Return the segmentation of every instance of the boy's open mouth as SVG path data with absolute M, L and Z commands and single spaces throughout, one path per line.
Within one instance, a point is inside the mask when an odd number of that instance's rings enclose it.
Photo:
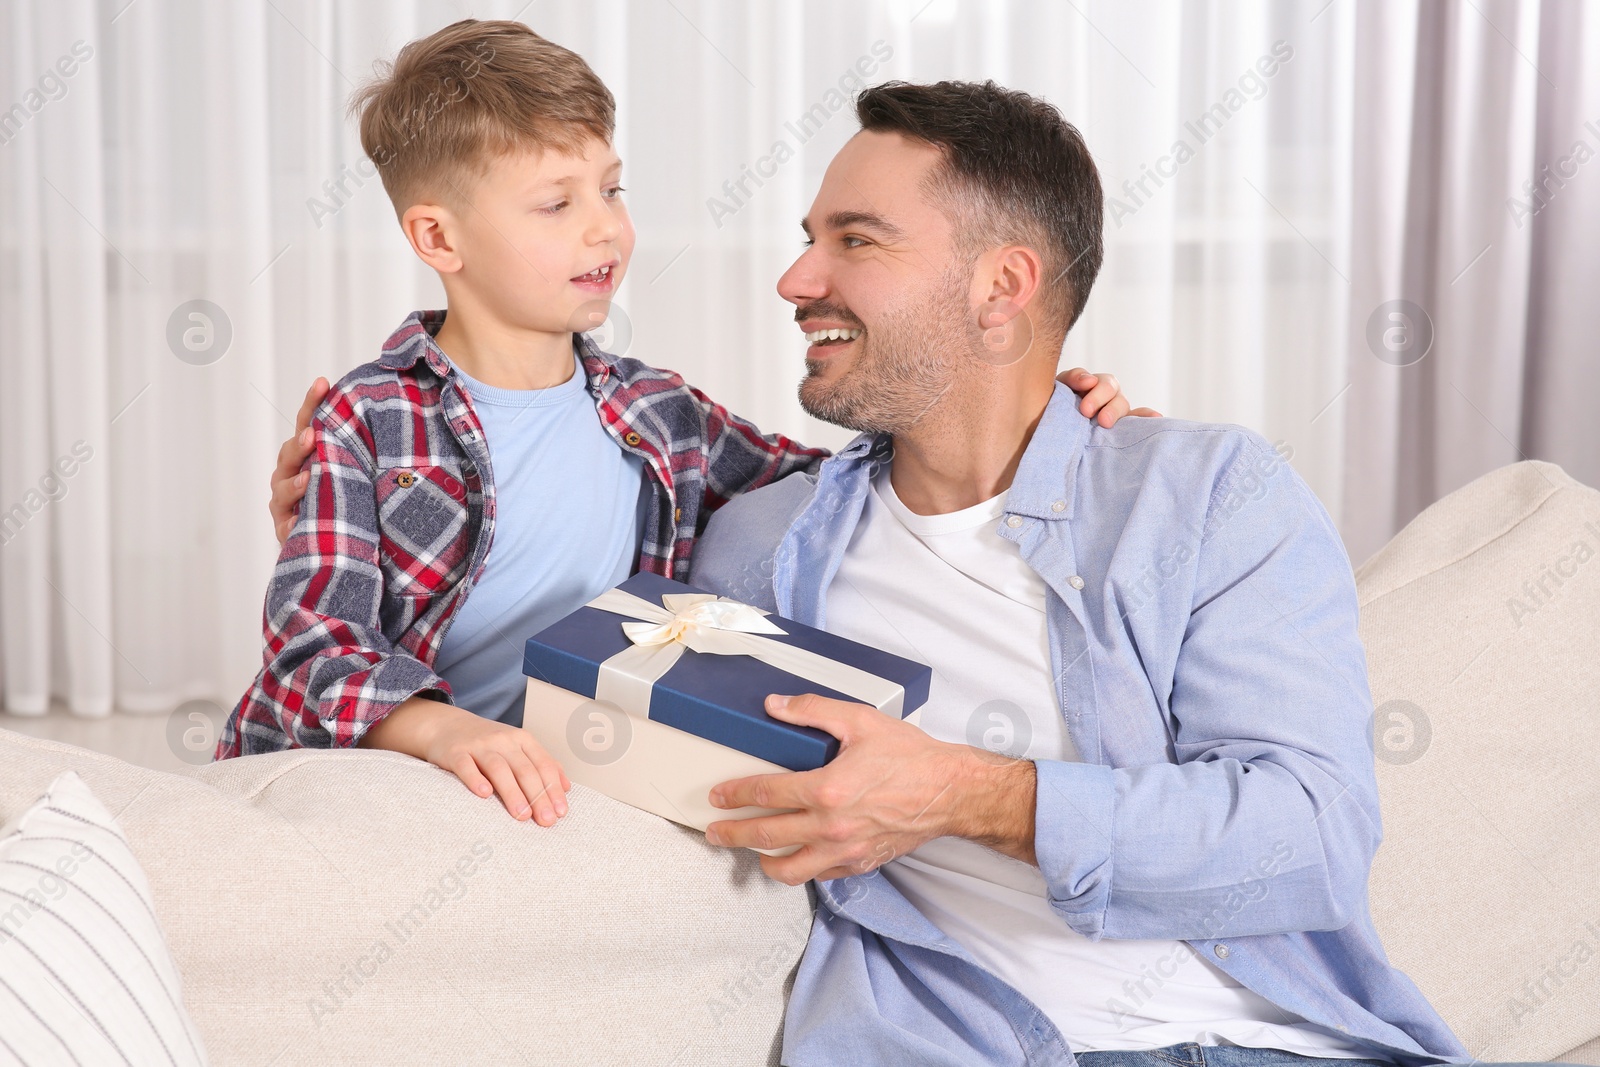
M 611 272 L 613 268 L 613 264 L 606 264 L 584 274 L 571 278 L 572 283 L 586 289 L 602 292 L 609 291 L 612 286 Z

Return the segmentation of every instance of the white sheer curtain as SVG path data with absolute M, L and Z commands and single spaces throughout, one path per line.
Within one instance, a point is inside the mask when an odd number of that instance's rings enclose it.
M 847 97 L 862 81 L 990 78 L 1052 99 L 1085 133 L 1111 197 L 1106 265 L 1064 360 L 1118 372 L 1132 398 L 1184 417 L 1244 423 L 1291 448 L 1295 465 L 1350 532 L 1358 561 L 1434 494 L 1515 456 L 1469 422 L 1433 422 L 1431 452 L 1410 455 L 1406 375 L 1442 366 L 1446 340 L 1494 337 L 1478 364 L 1450 379 L 1527 451 L 1550 447 L 1536 428 L 1541 405 L 1570 412 L 1577 308 L 1563 261 L 1587 256 L 1576 233 L 1474 267 L 1453 320 L 1430 289 L 1410 290 L 1418 250 L 1463 237 L 1454 213 L 1481 210 L 1527 176 L 1502 151 L 1558 153 L 1593 107 L 1594 20 L 1570 5 L 1477 2 L 1480 15 L 1424 4 L 917 0 L 750 4 L 733 0 L 382 2 L 375 0 L 57 0 L 0 7 L 0 247 L 0 370 L 10 387 L 0 420 L 0 683 L 7 710 L 37 713 L 55 698 L 82 714 L 166 710 L 189 698 L 232 704 L 259 664 L 259 609 L 275 551 L 264 509 L 266 472 L 307 382 L 364 362 L 408 310 L 442 303 L 437 281 L 409 255 L 342 107 L 351 90 L 405 41 L 462 17 L 516 17 L 586 56 L 620 99 L 619 144 L 640 242 L 608 339 L 634 356 L 675 369 L 760 425 L 833 446 L 848 435 L 804 417 L 793 398 L 802 352 L 773 283 L 798 251 L 800 218 L 830 156 L 855 128 Z M 1379 364 L 1362 339 L 1370 308 L 1400 296 L 1434 308 L 1439 350 L 1412 368 Z M 1534 86 L 1518 52 L 1551 63 L 1564 54 L 1560 91 Z M 1424 277 L 1446 281 L 1476 248 L 1450 248 Z M 1496 288 L 1535 296 L 1544 320 L 1491 300 Z M 1432 49 L 1478 57 L 1444 78 Z M 1522 390 L 1522 335 L 1540 373 Z M 1448 167 L 1424 131 L 1445 123 Z M 1474 196 L 1433 197 L 1446 179 Z M 1587 83 L 1582 108 L 1564 94 Z

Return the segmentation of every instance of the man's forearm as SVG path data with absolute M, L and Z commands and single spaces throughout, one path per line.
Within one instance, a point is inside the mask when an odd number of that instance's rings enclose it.
M 961 771 L 953 778 L 952 789 L 957 794 L 949 809 L 951 813 L 948 835 L 967 838 L 1034 866 L 1038 865 L 1034 846 L 1036 790 L 1036 766 L 1031 760 L 1013 758 L 969 746 L 960 746 L 966 750 L 961 760 Z

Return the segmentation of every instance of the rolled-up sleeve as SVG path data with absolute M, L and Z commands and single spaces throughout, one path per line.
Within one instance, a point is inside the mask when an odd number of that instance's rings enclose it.
M 1037 760 L 1035 850 L 1054 910 L 1076 931 L 1089 939 L 1199 939 L 1341 928 L 1360 912 L 1381 831 L 1370 734 L 1372 713 L 1353 577 L 1340 539 L 1321 505 L 1293 469 L 1254 436 L 1213 482 L 1192 563 L 1167 591 L 1166 626 L 1176 626 L 1177 655 L 1164 696 L 1176 762 L 1133 767 Z

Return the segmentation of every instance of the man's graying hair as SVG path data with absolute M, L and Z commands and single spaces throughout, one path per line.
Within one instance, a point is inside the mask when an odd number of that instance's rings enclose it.
M 982 83 L 950 81 L 918 85 L 895 80 L 864 90 L 857 99 L 856 111 L 864 131 L 899 133 L 941 149 L 945 161 L 932 173 L 929 190 L 949 202 L 960 248 L 974 257 L 986 249 L 1013 242 L 1033 248 L 1042 258 L 1046 278 L 1042 294 L 1049 316 L 1064 334 L 1080 316 L 1103 260 L 1103 194 L 1096 167 L 1081 135 L 1053 105 L 1026 93 L 1002 88 L 991 80 Z

